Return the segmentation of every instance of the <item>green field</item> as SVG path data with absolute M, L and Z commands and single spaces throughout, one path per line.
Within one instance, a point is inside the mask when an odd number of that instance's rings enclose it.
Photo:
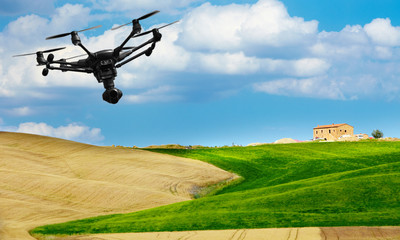
M 211 195 L 194 200 L 128 214 L 111 215 L 40 227 L 30 231 L 34 234 L 75 234 L 131 232 L 224 229 L 324 226 L 400 226 L 400 142 L 385 142 L 371 141 L 364 142 L 300 143 L 296 144 L 266 145 L 255 147 L 210 148 L 189 150 L 181 149 L 157 149 L 153 151 L 205 161 L 242 176 L 240 180 Z

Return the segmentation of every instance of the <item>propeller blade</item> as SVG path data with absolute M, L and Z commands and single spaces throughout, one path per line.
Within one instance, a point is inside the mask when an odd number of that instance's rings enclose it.
M 25 54 L 21 54 L 12 56 L 13 57 L 18 57 L 25 56 L 34 55 L 37 53 L 29 53 Z
M 136 48 L 137 47 L 123 47 L 122 49 L 124 50 L 128 50 Z
M 46 53 L 53 52 L 65 49 L 67 47 L 61 47 L 59 48 L 52 49 L 43 51 L 40 52 Z
M 166 27 L 179 22 L 181 20 L 176 20 L 178 21 L 175 21 L 171 23 L 165 25 L 161 27 L 157 28 L 158 30 Z
M 154 29 L 150 30 L 149 30 L 136 35 L 131 38 L 133 38 L 143 36 L 148 34 L 152 32 L 153 30 Z M 153 28 L 159 30 L 166 27 L 176 23 L 180 21 L 181 20 L 177 20 L 177 21 L 167 24 L 158 28 Z
M 145 15 L 143 15 L 143 16 L 133 20 L 132 21 L 122 25 L 120 25 L 111 29 L 111 30 L 115 30 L 127 25 L 131 24 L 132 22 L 137 21 L 143 20 L 156 14 L 160 12 L 161 11 L 156 10 L 152 12 Z
M 128 22 L 128 23 L 115 27 L 110 30 L 115 30 L 127 25 L 132 23 L 133 22 Z
M 137 19 L 137 20 L 141 21 L 139 20 L 143 20 L 156 14 L 160 12 L 161 11 L 156 10 L 143 16 Z
M 66 48 L 67 47 L 62 47 L 60 48 L 50 49 L 48 50 L 40 51 L 33 53 L 22 54 L 18 55 L 14 55 L 13 57 L 27 56 L 31 55 L 35 55 L 39 53 L 46 53 L 58 51 Z
M 152 30 L 148 30 L 148 31 L 143 32 L 136 35 L 131 38 L 134 38 L 146 35 L 152 32 Z
M 46 38 L 46 40 L 58 38 L 64 37 L 72 34 L 74 31 L 71 31 L 73 32 L 59 34 L 57 35 L 51 36 Z M 102 25 L 98 25 L 98 26 L 93 27 L 82 30 L 76 31 L 75 32 L 81 32 L 90 30 L 102 27 Z
M 95 29 L 102 27 L 102 25 L 98 25 L 96 26 L 82 30 L 76 32 L 81 32 L 90 30 Z
M 64 60 L 68 60 L 80 57 L 87 56 L 87 54 L 82 54 L 80 55 L 79 55 L 67 58 L 64 58 Z
M 46 40 L 58 38 L 64 37 L 69 35 L 72 33 L 62 33 L 64 34 L 60 34 L 52 36 L 46 38 Z

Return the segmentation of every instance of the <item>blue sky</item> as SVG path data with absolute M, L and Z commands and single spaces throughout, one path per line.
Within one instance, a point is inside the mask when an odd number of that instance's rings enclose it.
M 255 142 L 270 142 L 287 137 L 302 140 L 311 139 L 313 126 L 335 123 L 347 123 L 355 127 L 355 132 L 369 134 L 375 129 L 381 129 L 386 136 L 400 137 L 400 102 L 400 18 L 397 13 L 400 8 L 400 2 L 392 0 L 374 1 L 370 0 L 336 1 L 298 0 L 220 1 L 188 0 L 147 1 L 105 0 L 70 1 L 44 0 L 38 4 L 21 0 L 15 1 L 3 0 L 0 14 L 0 130 L 36 133 L 100 145 L 148 146 L 154 144 L 176 144 L 218 146 L 236 144 L 246 145 Z M 147 29 L 180 19 L 180 23 L 161 30 L 163 37 L 150 58 L 143 57 L 119 70 L 115 85 L 125 93 L 118 105 L 110 105 L 102 100 L 103 87 L 92 75 L 51 71 L 48 77 L 42 77 L 40 67 L 36 67 L 35 57 L 11 58 L 12 55 L 67 45 L 65 50 L 55 53 L 56 57 L 67 57 L 83 53 L 80 49 L 72 45 L 68 37 L 50 41 L 43 40 L 48 36 L 103 24 L 102 28 L 80 34 L 84 45 L 91 51 L 113 48 L 130 32 L 130 27 L 109 31 L 115 25 L 122 24 L 153 10 L 161 10 L 158 14 L 142 22 L 143 29 Z M 136 45 L 148 38 L 144 37 L 128 44 Z

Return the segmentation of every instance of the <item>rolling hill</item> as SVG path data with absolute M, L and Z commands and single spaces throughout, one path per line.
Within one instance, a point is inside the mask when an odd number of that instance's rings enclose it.
M 193 201 L 183 202 L 127 214 L 110 215 L 35 228 L 32 232 L 36 234 L 74 234 L 130 232 L 167 231 L 262 228 L 323 226 L 400 226 L 400 142 L 338 142 L 334 143 L 305 143 L 248 147 L 197 149 L 188 150 L 182 149 L 153 149 L 152 152 L 166 153 L 175 156 L 199 159 L 244 177 L 240 181 L 226 187 L 214 195 L 201 198 Z
M 43 225 L 108 214 L 132 212 L 189 200 L 191 199 L 196 190 L 208 185 L 218 183 L 236 176 L 204 162 L 141 150 L 123 149 L 111 147 L 100 147 L 59 139 L 28 134 L 0 132 L 0 239 L 33 239 L 28 232 L 32 228 Z

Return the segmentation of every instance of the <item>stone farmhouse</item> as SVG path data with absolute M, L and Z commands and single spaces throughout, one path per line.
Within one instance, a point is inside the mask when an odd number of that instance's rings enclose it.
M 349 125 L 350 124 L 333 124 L 331 125 L 325 125 L 319 126 L 319 125 L 313 129 L 313 139 L 337 140 L 342 136 L 345 135 L 349 136 L 347 135 L 353 136 L 354 132 L 354 127 Z

